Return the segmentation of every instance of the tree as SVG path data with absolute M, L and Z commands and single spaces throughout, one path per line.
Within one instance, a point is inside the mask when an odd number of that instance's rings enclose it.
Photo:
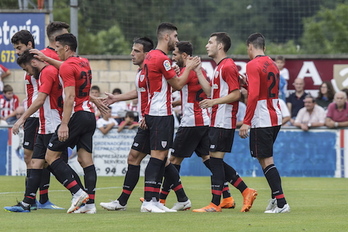
M 348 35 L 348 5 L 344 4 L 338 4 L 335 9 L 322 8 L 317 14 L 312 17 L 304 19 L 304 32 L 303 36 L 301 40 L 304 51 L 308 54 L 337 54 L 348 53 L 348 45 L 347 41 Z

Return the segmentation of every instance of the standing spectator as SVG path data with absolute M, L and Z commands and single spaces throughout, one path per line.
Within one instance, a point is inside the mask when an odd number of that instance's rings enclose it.
M 287 99 L 286 102 L 289 110 L 291 114 L 291 117 L 290 121 L 291 125 L 294 125 L 294 122 L 299 110 L 304 107 L 304 101 L 305 97 L 307 94 L 304 90 L 304 88 L 305 84 L 303 79 L 301 78 L 296 78 L 293 84 L 295 87 L 295 92 L 291 94 L 290 95 Z
M 212 200 L 208 206 L 198 209 L 194 209 L 193 212 L 221 212 L 221 208 L 220 204 L 223 187 L 227 176 L 233 176 L 237 177 L 239 185 L 234 182 L 234 186 L 236 186 L 243 195 L 243 205 L 240 212 L 248 212 L 257 196 L 257 191 L 248 187 L 239 176 L 234 168 L 223 161 L 226 152 L 231 152 L 237 120 L 236 116 L 238 109 L 240 96 L 239 73 L 233 59 L 227 57 L 227 52 L 231 46 L 231 40 L 228 34 L 224 32 L 211 33 L 206 47 L 208 56 L 212 58 L 217 65 L 214 71 L 214 76 L 209 85 L 209 82 L 201 78 L 199 80 L 204 91 L 212 99 L 205 99 L 200 102 L 200 107 L 204 108 L 208 108 L 212 107 L 210 127 L 208 132 L 209 140 L 209 150 L 210 158 L 209 163 L 212 174 L 211 182 Z
M 254 33 L 249 36 L 247 40 L 247 50 L 251 61 L 247 63 L 246 69 L 248 85 L 248 101 L 246 113 L 243 124 L 239 131 L 240 138 L 248 138 L 250 129 L 250 151 L 252 156 L 258 159 L 268 183 L 271 191 L 271 199 L 269 204 L 266 208 L 265 213 L 283 213 L 290 212 L 290 208 L 285 198 L 282 188 L 280 175 L 274 163 L 273 154 L 273 146 L 276 139 L 282 123 L 281 111 L 278 102 L 278 95 L 279 91 L 278 86 L 279 76 L 279 72 L 276 66 L 269 56 L 265 56 L 264 52 L 265 48 L 265 39 L 263 35 L 259 33 Z
M 0 64 L 0 94 L 4 93 L 3 92 L 4 85 L 3 83 L 3 79 L 11 74 L 11 71 L 4 66 Z
M 125 116 L 125 118 L 120 124 L 117 131 L 120 132 L 121 132 L 127 125 L 128 129 L 132 129 L 138 126 L 139 124 L 139 123 L 135 121 L 135 116 L 133 112 L 132 111 L 128 111 Z
M 109 107 L 109 109 L 107 113 L 103 113 L 101 118 L 100 118 L 96 121 L 96 125 L 97 129 L 98 129 L 105 135 L 114 127 L 118 125 L 116 121 L 111 115 L 111 107 Z
M 13 89 L 11 85 L 5 85 L 3 90 L 3 94 L 1 95 L 0 96 L 0 100 L 1 118 L 4 120 L 10 125 L 14 124 L 17 119 L 16 116 L 16 109 L 19 105 L 19 100 L 18 96 L 13 93 Z
M 287 88 L 288 82 L 290 78 L 288 69 L 286 68 L 285 67 L 285 59 L 284 57 L 279 55 L 275 58 L 275 62 L 280 72 L 279 91 L 279 98 L 283 99 L 285 102 L 287 95 Z
M 329 105 L 327 111 L 326 119 L 325 121 L 325 125 L 330 128 L 344 127 L 348 127 L 348 107 L 347 96 L 345 92 L 341 91 L 340 91 L 335 94 L 334 98 L 334 102 Z
M 297 115 L 295 120 L 294 125 L 300 128 L 305 131 L 307 131 L 311 128 L 324 126 L 325 122 L 325 118 L 326 114 L 324 109 L 316 104 L 315 99 L 311 95 L 307 95 L 304 100 L 304 108 L 300 109 Z
M 324 110 L 326 110 L 329 104 L 332 103 L 332 102 L 334 98 L 335 92 L 332 85 L 330 81 L 324 81 L 319 87 L 318 95 L 316 99 L 316 104 L 324 108 Z
M 122 120 L 123 120 L 125 112 L 126 112 L 128 108 L 126 102 L 124 101 L 119 101 L 110 105 L 111 107 L 111 113 L 112 117 L 116 120 L 119 125 Z M 121 89 L 117 88 L 115 88 L 112 92 L 113 95 L 117 95 L 122 94 L 122 93 Z

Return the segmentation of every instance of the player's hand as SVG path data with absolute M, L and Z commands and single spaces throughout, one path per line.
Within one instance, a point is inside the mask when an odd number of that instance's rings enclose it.
M 19 129 L 24 123 L 24 122 L 20 117 L 12 127 L 12 132 L 15 136 L 16 135 L 19 133 Z
M 179 66 L 175 64 L 175 65 L 172 66 L 172 67 L 175 72 L 177 76 L 180 76 L 181 72 L 180 74 L 180 67 Z
M 191 69 L 189 70 L 194 70 L 201 62 L 200 57 L 196 56 L 194 57 L 190 57 L 190 55 L 186 61 L 186 68 Z
M 141 121 L 140 119 L 139 126 L 140 128 L 144 130 L 148 128 L 147 127 L 144 117 Z
M 34 57 L 42 61 L 46 61 L 47 56 L 45 55 L 40 51 L 36 49 L 30 49 L 30 53 L 36 54 L 34 56 Z
M 113 103 L 118 102 L 117 96 L 110 93 L 105 92 L 106 97 L 102 99 L 103 103 L 108 106 L 109 105 L 111 105 Z
M 61 124 L 58 130 L 58 138 L 60 142 L 63 142 L 67 140 L 69 136 L 69 129 L 67 125 L 68 124 Z
M 244 139 L 248 137 L 249 136 L 249 132 L 250 126 L 246 124 L 244 124 L 240 127 L 239 132 L 239 136 Z
M 210 99 L 205 99 L 200 102 L 199 103 L 200 107 L 204 109 L 211 107 L 214 105 L 214 101 Z
M 90 97 L 91 101 L 95 104 L 98 109 L 99 109 L 100 113 L 104 115 L 108 113 L 109 109 L 107 105 L 105 104 L 104 103 L 102 98 L 100 98 Z
M 242 86 L 248 86 L 247 80 L 246 76 L 240 73 L 239 74 L 239 82 L 240 86 L 244 87 Z

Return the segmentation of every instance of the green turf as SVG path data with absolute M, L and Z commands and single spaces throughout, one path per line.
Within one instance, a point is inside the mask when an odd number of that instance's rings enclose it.
M 288 231 L 348 231 L 348 179 L 324 178 L 283 178 L 283 188 L 291 208 L 291 213 L 285 214 L 264 214 L 263 212 L 271 195 L 265 178 L 243 178 L 250 187 L 255 188 L 259 194 L 250 212 L 246 213 L 239 212 L 242 204 L 242 198 L 240 193 L 231 186 L 231 190 L 237 204 L 236 209 L 224 209 L 222 213 L 194 213 L 190 211 L 160 214 L 140 213 L 140 203 L 139 199 L 142 195 L 143 178 L 141 178 L 128 203 L 127 211 L 114 212 L 104 210 L 99 206 L 99 202 L 113 200 L 120 195 L 123 177 L 98 177 L 96 199 L 98 212 L 94 215 L 72 214 L 66 214 L 66 210 L 39 210 L 28 213 L 10 213 L 0 209 L 0 231 L 47 231 L 51 232 L 58 231 L 83 231 L 87 232 L 114 231 L 213 231 L 279 231 L 283 232 Z M 207 205 L 211 199 L 209 181 L 210 177 L 182 177 L 185 189 L 193 204 L 193 208 L 200 208 Z M 21 200 L 23 196 L 24 177 L 16 177 L 0 176 L 0 207 L 15 205 L 16 199 Z M 70 207 L 70 194 L 53 177 L 50 189 L 50 200 L 58 205 L 66 208 Z M 171 207 L 175 201 L 175 194 L 171 193 L 166 204 Z

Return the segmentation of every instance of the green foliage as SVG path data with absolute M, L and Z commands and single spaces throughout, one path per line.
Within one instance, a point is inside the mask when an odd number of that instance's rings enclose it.
M 348 35 L 348 5 L 344 4 L 340 4 L 334 9 L 322 8 L 315 16 L 304 19 L 304 28 L 305 30 L 301 42 L 302 40 L 303 47 L 306 52 L 310 54 L 337 54 L 348 53 L 348 45 L 347 41 Z

